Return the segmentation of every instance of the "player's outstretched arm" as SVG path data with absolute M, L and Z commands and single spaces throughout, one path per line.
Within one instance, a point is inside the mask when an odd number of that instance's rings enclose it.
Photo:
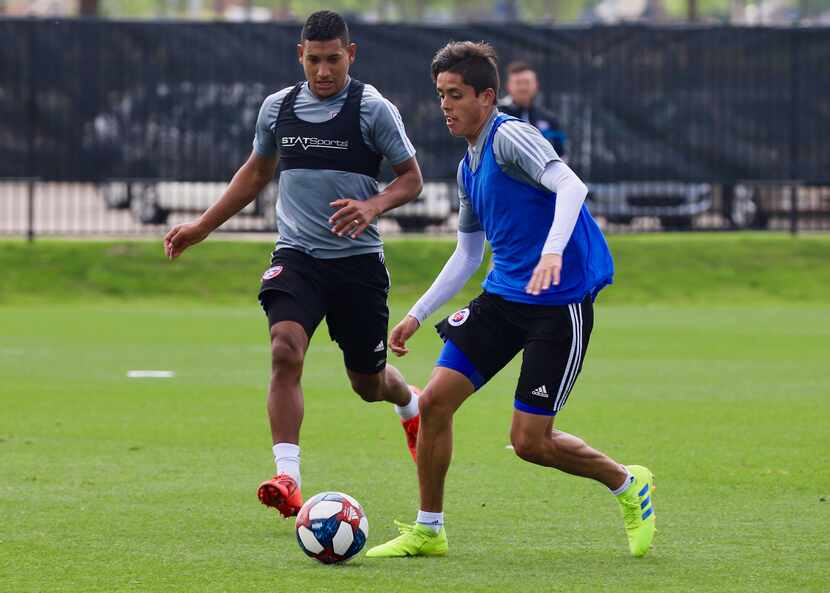
M 335 200 L 329 204 L 338 210 L 328 219 L 332 226 L 332 232 L 340 236 L 348 232 L 351 238 L 356 238 L 381 214 L 413 200 L 419 195 L 423 187 L 423 181 L 420 169 L 416 158 L 412 157 L 392 168 L 397 177 L 378 194 L 366 200 L 343 199 Z
M 277 157 L 265 158 L 252 151 L 249 158 L 238 170 L 220 199 L 207 210 L 195 221 L 175 226 L 166 235 L 164 239 L 165 255 L 172 260 L 179 256 L 184 250 L 206 238 L 209 234 L 255 199 L 258 194 L 273 179 L 276 169 Z
M 398 357 L 409 353 L 405 343 L 417 330 L 423 321 L 460 291 L 482 262 L 484 253 L 485 235 L 483 231 L 467 232 L 459 231 L 457 247 L 431 286 L 416 303 L 404 319 L 395 326 L 388 340 L 389 347 Z

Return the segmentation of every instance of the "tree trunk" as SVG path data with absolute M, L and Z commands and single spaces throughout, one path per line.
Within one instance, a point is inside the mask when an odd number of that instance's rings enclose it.
M 84 17 L 94 17 L 98 16 L 99 5 L 98 0 L 79 0 L 79 16 Z M 1 4 L 0 8 L 2 8 Z

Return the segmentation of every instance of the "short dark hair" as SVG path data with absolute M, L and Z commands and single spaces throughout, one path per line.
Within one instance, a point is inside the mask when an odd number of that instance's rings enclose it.
M 491 87 L 497 97 L 499 90 L 498 57 L 493 47 L 485 42 L 462 41 L 448 43 L 435 54 L 431 66 L 433 80 L 437 80 L 438 75 L 443 72 L 449 72 L 461 75 L 463 82 L 473 87 L 477 95 Z
M 345 47 L 350 44 L 350 40 L 348 27 L 342 16 L 335 12 L 326 10 L 315 12 L 308 17 L 302 30 L 300 41 L 327 41 L 336 39 L 340 39 Z
M 513 61 L 508 65 L 507 70 L 508 75 L 516 74 L 527 71 L 536 72 L 530 66 L 527 62 L 521 61 Z

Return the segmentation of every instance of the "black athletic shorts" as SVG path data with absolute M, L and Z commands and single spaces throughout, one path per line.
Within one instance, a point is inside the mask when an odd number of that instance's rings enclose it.
M 581 370 L 593 325 L 593 308 L 590 294 L 580 303 L 558 306 L 531 305 L 507 301 L 485 291 L 464 308 L 438 323 L 436 327 L 443 340 L 450 340 L 470 361 L 485 383 L 513 359 L 518 352 L 523 350 L 522 368 L 515 394 L 515 408 L 535 414 L 555 415 L 564 405 Z
M 390 283 L 382 252 L 332 259 L 318 259 L 294 249 L 280 248 L 274 252 L 270 266 L 263 275 L 259 300 L 268 317 L 269 327 L 281 321 L 293 321 L 301 324 L 310 340 L 321 320 L 325 317 L 331 339 L 337 342 L 342 351 L 346 367 L 356 373 L 373 374 L 385 369 L 387 350 L 388 313 L 387 300 Z

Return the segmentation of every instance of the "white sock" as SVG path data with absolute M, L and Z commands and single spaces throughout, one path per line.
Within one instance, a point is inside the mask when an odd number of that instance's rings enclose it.
M 394 407 L 396 412 L 401 419 L 405 421 L 411 419 L 419 414 L 419 410 L 418 401 L 419 397 L 415 392 L 410 390 L 411 398 L 408 404 L 404 406 L 395 405 Z
M 293 477 L 299 488 L 301 483 L 300 474 L 300 446 L 290 443 L 277 443 L 272 448 L 276 464 L 277 474 L 286 474 Z
M 635 479 L 634 477 L 626 467 L 625 469 L 627 474 L 625 481 L 616 489 L 612 489 L 611 491 L 613 495 L 618 496 L 627 490 L 633 483 Z
M 443 512 L 430 512 L 419 510 L 416 521 L 416 523 L 423 525 L 430 528 L 436 533 L 438 533 L 444 524 Z

